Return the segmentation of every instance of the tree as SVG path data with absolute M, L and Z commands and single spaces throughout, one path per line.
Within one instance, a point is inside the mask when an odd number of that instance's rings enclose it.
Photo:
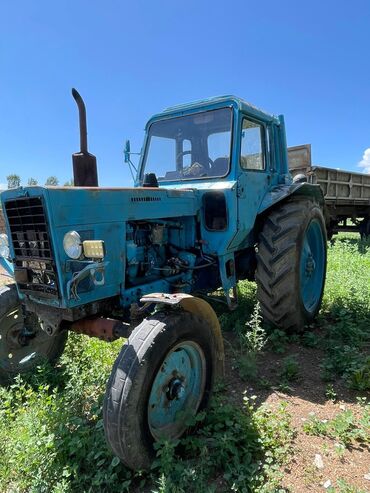
M 38 184 L 38 181 L 32 177 L 31 176 L 28 180 L 28 186 L 34 186 Z
M 21 179 L 19 175 L 15 174 L 10 174 L 12 175 L 8 175 L 6 178 L 8 182 L 8 189 L 11 189 L 16 188 L 20 186 Z
M 48 177 L 45 183 L 46 186 L 56 186 L 60 183 L 59 182 L 58 178 L 54 176 L 49 176 L 51 177 Z
M 74 181 L 72 177 L 70 180 L 64 183 L 65 188 L 66 187 L 70 187 L 74 186 Z

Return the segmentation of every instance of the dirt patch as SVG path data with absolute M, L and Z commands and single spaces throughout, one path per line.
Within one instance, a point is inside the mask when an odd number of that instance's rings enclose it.
M 291 423 L 295 433 L 291 457 L 281 472 L 283 476 L 282 484 L 289 492 L 297 493 L 326 491 L 324 484 L 330 480 L 332 486 L 336 488 L 338 478 L 363 491 L 370 491 L 370 481 L 363 476 L 370 474 L 370 451 L 368 447 L 354 446 L 343 449 L 335 439 L 324 437 L 308 435 L 303 428 L 304 423 L 313 416 L 321 420 L 330 420 L 343 411 L 350 410 L 356 415 L 360 414 L 362 409 L 356 398 L 366 394 L 349 390 L 340 379 L 331 385 L 336 395 L 335 403 L 327 397 L 327 383 L 322 380 L 320 366 L 323 356 L 321 349 L 307 348 L 297 344 L 289 344 L 282 355 L 268 350 L 258 359 L 258 378 L 254 380 L 240 378 L 238 366 L 237 340 L 235 334 L 227 333 L 225 337 L 226 363 L 226 384 L 231 400 L 241 405 L 243 395 L 256 396 L 257 405 L 267 404 L 274 408 L 284 401 L 288 403 L 287 411 L 291 416 Z M 293 357 L 298 362 L 298 373 L 295 381 L 289 382 L 289 391 L 280 391 L 282 382 L 280 377 L 284 362 L 289 357 Z M 320 455 L 323 467 L 319 469 L 314 463 L 315 455 Z
M 302 421 L 294 427 L 297 433 L 294 443 L 294 454 L 284 471 L 283 485 L 294 493 L 324 491 L 324 484 L 330 481 L 332 486 L 336 486 L 337 479 L 342 479 L 353 486 L 369 492 L 370 482 L 363 478 L 370 470 L 370 457 L 369 450 L 358 448 L 352 448 L 346 449 L 340 448 L 338 443 L 331 439 L 308 435 L 302 430 L 303 420 L 307 419 L 308 409 L 312 409 L 312 404 L 294 398 L 289 403 L 288 410 L 293 414 L 296 422 Z M 321 419 L 329 419 L 340 411 L 342 403 L 334 404 L 329 404 L 318 409 L 316 405 L 311 412 L 318 412 Z M 321 456 L 322 468 L 318 468 L 314 462 L 317 455 Z

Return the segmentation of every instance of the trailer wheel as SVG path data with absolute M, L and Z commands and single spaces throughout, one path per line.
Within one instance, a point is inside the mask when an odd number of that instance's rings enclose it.
M 153 445 L 155 441 L 162 439 L 173 440 L 182 436 L 189 427 L 189 420 L 207 405 L 212 388 L 216 367 L 216 351 L 212 329 L 207 321 L 185 311 L 178 312 L 158 312 L 151 318 L 145 319 L 132 333 L 115 362 L 107 387 L 103 410 L 105 434 L 107 441 L 115 454 L 129 467 L 136 470 L 149 468 L 155 456 Z
M 260 303 L 264 319 L 273 325 L 288 331 L 302 331 L 305 324 L 309 323 L 316 315 L 320 308 L 325 283 L 327 242 L 325 224 L 322 209 L 315 201 L 304 198 L 294 198 L 276 208 L 266 219 L 259 237 L 256 277 L 257 285 L 257 297 Z
M 67 339 L 67 333 L 61 333 L 55 336 L 51 337 L 42 330 L 36 318 L 32 314 L 29 321 L 32 321 L 32 326 L 26 327 L 16 287 L 14 284 L 1 287 L 0 290 L 0 385 L 8 385 L 19 374 L 23 374 L 32 370 L 46 360 L 53 363 L 63 352 Z

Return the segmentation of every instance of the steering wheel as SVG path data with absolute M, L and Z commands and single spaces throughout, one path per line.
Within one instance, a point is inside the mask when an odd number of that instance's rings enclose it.
M 177 162 L 179 158 L 184 156 L 185 155 L 193 154 L 191 150 L 180 151 L 176 156 L 176 160 Z M 207 159 L 210 166 L 211 169 L 214 163 L 214 162 L 208 155 Z M 201 163 L 197 163 L 199 164 L 203 167 L 204 167 Z M 187 168 L 190 169 L 192 165 L 191 165 Z

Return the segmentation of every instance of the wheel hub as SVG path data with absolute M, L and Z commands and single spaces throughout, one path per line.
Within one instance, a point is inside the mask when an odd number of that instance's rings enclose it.
M 6 337 L 9 347 L 13 349 L 21 348 L 29 345 L 30 341 L 36 336 L 35 332 L 30 331 L 25 327 L 21 329 L 17 328 L 10 329 Z
M 307 258 L 306 263 L 305 270 L 307 277 L 311 277 L 315 269 L 316 265 L 315 261 L 312 255 L 313 254 L 309 254 Z
M 300 272 L 300 289 L 302 302 L 307 312 L 311 313 L 315 313 L 320 302 L 324 280 L 325 272 L 325 261 L 326 257 L 324 239 L 322 227 L 318 219 L 314 219 L 310 223 L 307 228 L 304 235 L 301 255 Z
M 30 361 L 38 355 L 44 354 L 44 346 L 48 337 L 43 331 L 32 324 L 32 320 L 27 320 L 27 326 L 23 325 L 25 321 L 18 306 L 6 313 L 0 320 L 1 331 L 0 332 L 0 359 L 2 363 L 3 369 L 12 373 L 22 372 L 27 365 L 31 365 Z
M 183 379 L 177 378 L 173 378 L 169 383 L 168 388 L 166 394 L 168 400 L 171 401 L 175 399 L 178 400 L 182 398 L 185 394 L 185 388 L 183 384 Z
M 202 400 L 206 378 L 206 366 L 204 354 L 199 345 L 192 341 L 184 341 L 173 347 L 167 354 L 153 382 L 148 401 L 148 423 L 152 436 L 156 439 L 177 439 L 188 426 L 189 418 L 195 415 Z

